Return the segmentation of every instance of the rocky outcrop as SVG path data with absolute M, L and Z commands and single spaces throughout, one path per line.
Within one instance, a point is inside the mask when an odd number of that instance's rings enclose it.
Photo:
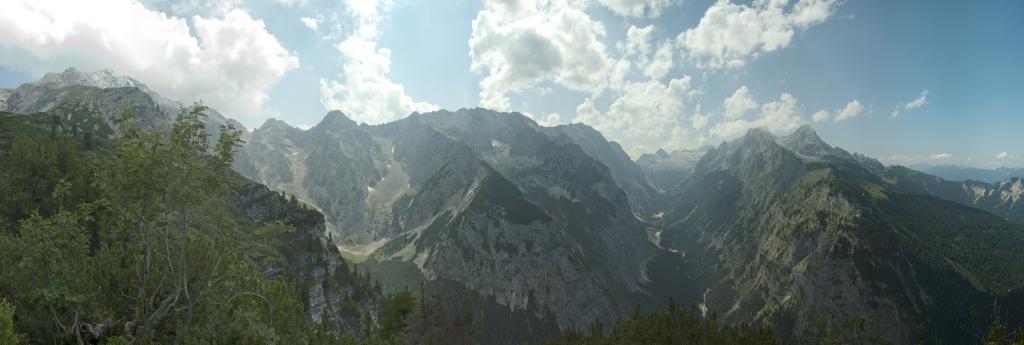
M 369 317 L 370 324 L 376 327 L 382 301 L 380 289 L 368 277 L 356 275 L 351 265 L 342 258 L 336 246 L 327 239 L 325 221 L 320 213 L 288 200 L 283 196 L 262 185 L 250 183 L 236 190 L 235 200 L 241 212 L 256 225 L 265 225 L 280 222 L 293 226 L 296 232 L 284 234 L 283 245 L 278 249 L 288 261 L 282 263 L 272 263 L 263 269 L 271 276 L 282 276 L 296 284 L 302 291 L 306 310 L 313 321 L 317 323 L 328 322 L 335 334 L 340 335 L 349 332 L 360 336 L 363 329 L 363 317 Z

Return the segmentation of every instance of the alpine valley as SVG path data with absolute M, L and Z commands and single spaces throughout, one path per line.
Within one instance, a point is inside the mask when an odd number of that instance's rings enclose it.
M 70 69 L 12 89 L 0 89 L 0 191 L 3 195 L 1 295 L 14 306 L 13 329 L 34 343 L 165 343 L 173 341 L 227 343 L 375 343 L 592 344 L 605 332 L 622 338 L 667 329 L 707 343 L 766 344 L 973 344 L 997 324 L 1019 325 L 1024 319 L 1024 177 L 953 181 L 830 146 L 808 125 L 779 137 L 761 128 L 713 147 L 646 154 L 633 161 L 621 146 L 585 124 L 542 126 L 522 114 L 477 108 L 411 114 L 397 121 L 375 125 L 356 123 L 340 111 L 329 111 L 317 125 L 304 130 L 273 119 L 250 131 L 213 109 L 170 101 L 134 79 L 106 70 L 91 73 Z M 24 267 L 62 278 L 39 282 Z M 38 245 L 50 237 L 73 238 L 49 247 Z

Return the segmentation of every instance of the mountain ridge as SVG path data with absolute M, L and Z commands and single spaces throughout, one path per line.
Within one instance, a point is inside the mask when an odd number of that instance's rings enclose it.
M 883 165 L 878 160 L 829 145 L 808 124 L 783 137 L 759 127 L 715 147 L 667 152 L 663 150 L 631 160 L 620 145 L 583 123 L 546 127 L 519 113 L 476 108 L 411 114 L 403 119 L 379 125 L 357 124 L 340 111 L 328 111 L 316 126 L 303 130 L 271 118 L 247 135 L 233 167 L 243 176 L 312 205 L 324 215 L 324 223 L 305 234 L 319 233 L 327 251 L 314 260 L 339 259 L 345 249 L 379 272 L 390 290 L 414 280 L 431 291 L 447 290 L 446 302 L 460 302 L 456 290 L 488 305 L 483 320 L 516 320 L 518 327 L 537 327 L 546 331 L 587 328 L 594 320 L 608 321 L 628 315 L 634 305 L 653 307 L 670 297 L 699 306 L 702 316 L 719 315 L 727 322 L 765 324 L 790 341 L 818 339 L 828 333 L 810 320 L 825 320 L 827 328 L 867 320 L 861 331 L 870 336 L 900 341 L 966 339 L 965 335 L 945 328 L 955 322 L 942 308 L 965 308 L 996 300 L 1016 307 L 1024 277 L 1023 257 L 1013 249 L 1024 245 L 1021 227 L 1010 222 L 1024 223 L 1024 179 L 953 182 L 904 167 Z M 108 115 L 126 107 L 137 110 L 147 129 L 164 129 L 171 114 L 167 103 L 135 80 L 102 70 L 90 76 L 71 69 L 0 94 L 1 108 L 56 115 L 79 103 L 102 117 L 112 131 L 118 128 Z M 975 308 L 963 316 L 966 326 L 978 330 L 986 316 Z M 486 342 L 512 343 L 530 340 L 529 334 L 505 333 Z M 310 281 L 314 289 L 326 276 L 318 273 Z M 384 270 L 407 272 L 398 280 Z

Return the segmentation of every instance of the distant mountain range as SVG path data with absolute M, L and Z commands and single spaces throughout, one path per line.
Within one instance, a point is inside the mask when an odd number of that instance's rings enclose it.
M 1003 167 L 992 169 L 987 169 L 968 167 L 953 165 L 927 165 L 914 167 L 917 170 L 952 181 L 963 181 L 972 180 L 990 183 L 996 183 L 1018 177 L 1024 177 L 1024 168 L 1013 168 Z
M 477 108 L 414 114 L 398 121 L 377 125 L 357 124 L 339 111 L 328 112 L 320 123 L 305 131 L 271 118 L 247 136 L 234 168 L 247 178 L 315 206 L 326 216 L 324 238 L 394 289 L 420 284 L 449 290 L 448 300 L 479 300 L 484 343 L 518 343 L 538 340 L 559 330 L 587 328 L 594 321 L 628 317 L 635 305 L 653 309 L 670 297 L 699 306 L 702 314 L 732 323 L 753 323 L 771 326 L 778 335 L 794 343 L 811 343 L 844 329 L 838 337 L 849 343 L 866 343 L 866 339 L 885 339 L 898 343 L 969 343 L 991 320 L 993 300 L 1012 322 L 1024 317 L 1024 181 L 1020 178 L 956 182 L 904 167 L 883 165 L 875 159 L 828 145 L 807 125 L 782 138 L 758 128 L 716 147 L 649 154 L 632 162 L 619 145 L 585 124 L 542 127 L 524 115 Z M 165 128 L 176 106 L 133 80 L 104 71 L 92 74 L 71 70 L 10 90 L 0 90 L 0 109 L 20 113 L 47 112 L 67 104 L 87 104 L 105 115 L 132 108 L 151 129 Z M 211 124 L 232 121 L 214 113 Z

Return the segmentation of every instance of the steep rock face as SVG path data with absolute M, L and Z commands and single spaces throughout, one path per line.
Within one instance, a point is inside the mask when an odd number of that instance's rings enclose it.
M 795 141 L 777 140 L 766 132 L 755 130 L 708 153 L 699 163 L 694 178 L 677 202 L 678 209 L 666 215 L 659 245 L 679 254 L 678 265 L 689 280 L 680 284 L 681 296 L 733 322 L 756 322 L 771 325 L 784 338 L 811 341 L 827 334 L 829 327 L 862 323 L 865 334 L 899 341 L 953 339 L 969 340 L 963 332 L 950 331 L 954 324 L 976 330 L 984 328 L 987 318 L 972 312 L 955 320 L 940 311 L 1020 293 L 1014 287 L 1024 282 L 1024 266 L 1014 263 L 994 273 L 983 260 L 1024 260 L 1024 253 L 1011 249 L 1024 244 L 1024 231 L 987 213 L 929 197 L 893 190 L 850 165 L 839 167 L 819 158 L 830 147 L 819 145 L 795 145 L 802 152 L 794 152 L 779 144 L 792 146 Z M 852 341 L 853 333 L 840 336 Z
M 12 89 L 4 88 L 0 88 L 0 108 L 5 108 L 7 101 L 11 94 L 13 94 L 13 90 Z
M 554 137 L 564 134 L 588 155 L 606 166 L 615 182 L 630 199 L 630 204 L 634 209 L 643 214 L 649 214 L 660 211 L 663 202 L 660 194 L 641 170 L 640 166 L 633 162 L 618 143 L 607 141 L 601 133 L 584 124 L 571 124 L 552 127 L 541 127 L 540 130 Z
M 488 296 L 493 296 L 499 304 L 507 306 L 513 311 L 534 308 L 530 311 L 540 318 L 550 313 L 561 327 L 583 327 L 593 320 L 606 318 L 621 313 L 614 297 L 605 294 L 608 287 L 606 277 L 592 271 L 568 243 L 562 238 L 564 231 L 553 219 L 537 206 L 524 199 L 512 183 L 487 166 L 480 166 L 475 181 L 463 203 L 439 216 L 413 240 L 409 248 L 415 247 L 417 259 L 429 276 L 461 282 L 471 289 Z
M 1024 201 L 1021 200 L 1024 195 L 1024 178 L 1017 177 L 992 184 L 983 193 L 979 193 L 975 187 L 968 190 L 975 192 L 975 198 L 972 204 L 977 207 L 991 212 L 1013 222 L 1024 224 Z M 965 182 L 963 187 L 967 190 L 969 184 Z
M 626 290 L 636 289 L 636 282 L 644 279 L 641 264 L 654 253 L 646 236 L 646 227 L 632 215 L 629 196 L 617 185 L 609 168 L 599 160 L 587 154 L 586 150 L 566 135 L 554 137 L 538 130 L 536 124 L 517 113 L 501 113 L 480 109 L 471 109 L 454 112 L 437 112 L 422 115 L 423 120 L 441 132 L 461 142 L 465 142 L 488 163 L 523 190 L 525 197 L 545 210 L 568 231 L 569 238 L 583 251 L 584 257 L 593 260 L 589 266 L 602 268 Z
M 333 238 L 341 244 L 361 245 L 390 239 L 399 232 L 418 227 L 459 193 L 464 192 L 469 180 L 467 169 L 476 158 L 469 149 L 447 138 L 415 119 L 408 119 L 382 126 L 357 126 L 339 112 L 331 112 L 321 123 L 307 131 L 294 129 L 279 121 L 270 120 L 254 132 L 240 154 L 235 168 L 247 176 L 298 196 L 320 208 L 328 217 Z M 435 181 L 429 179 L 442 169 L 446 169 L 449 174 Z
M 284 234 L 283 247 L 278 249 L 288 260 L 282 265 L 276 265 L 266 268 L 269 275 L 282 275 L 293 281 L 302 291 L 307 313 L 316 323 L 327 322 L 338 335 L 348 332 L 359 335 L 363 328 L 362 312 L 368 314 L 370 324 L 376 327 L 382 301 L 379 290 L 369 280 L 354 273 L 348 263 L 343 259 L 335 246 L 327 240 L 325 223 L 322 215 L 317 212 L 289 202 L 284 197 L 260 184 L 251 183 L 238 189 L 235 193 L 235 201 L 246 218 L 259 225 L 281 222 L 295 227 L 295 233 Z
M 628 295 L 638 290 L 644 277 L 643 262 L 653 253 L 644 226 L 632 214 L 627 195 L 618 188 L 607 167 L 591 157 L 564 134 L 554 138 L 520 115 L 475 110 L 412 115 L 402 120 L 378 126 L 356 125 L 339 113 L 330 113 L 319 125 L 307 131 L 284 128 L 283 123 L 269 122 L 255 131 L 241 153 L 236 168 L 245 175 L 294 194 L 323 210 L 329 221 L 329 230 L 335 242 L 379 260 L 413 263 L 429 280 L 456 282 L 514 311 L 526 310 L 542 320 L 551 316 L 560 327 L 583 327 L 593 320 L 622 315 L 629 309 Z

